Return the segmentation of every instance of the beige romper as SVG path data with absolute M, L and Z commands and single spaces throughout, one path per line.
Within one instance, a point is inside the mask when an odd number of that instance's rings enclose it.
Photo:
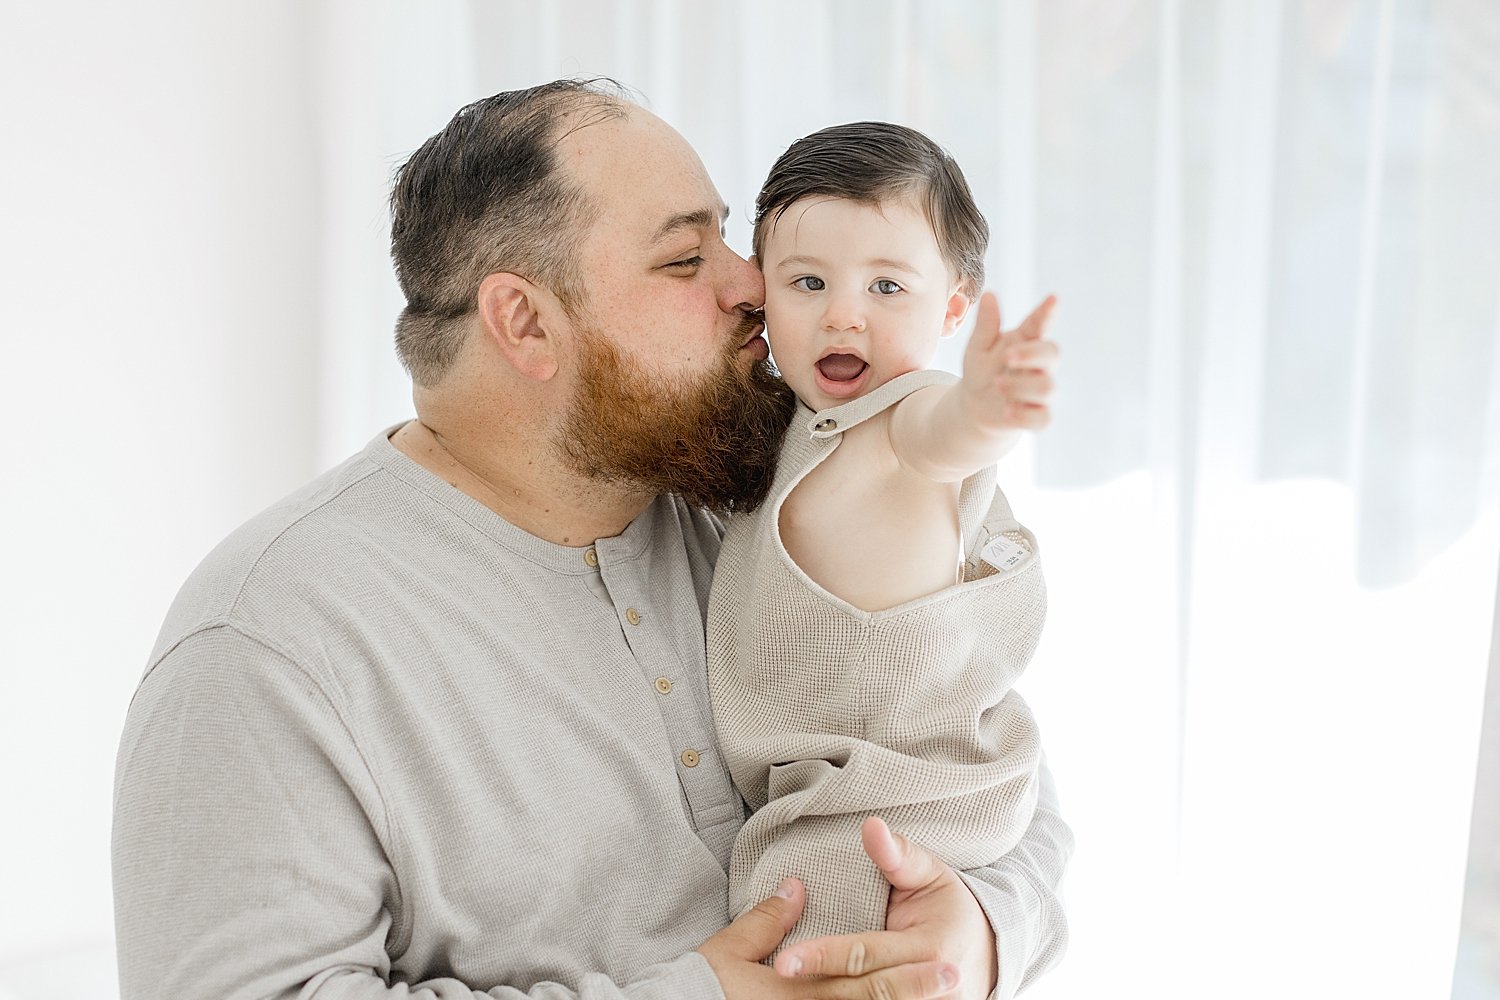
M 742 796 L 754 811 L 733 844 L 730 867 L 730 919 L 772 894 L 783 876 L 797 875 L 808 888 L 805 913 L 786 941 L 884 928 L 889 886 L 860 847 L 859 827 L 872 813 L 960 870 L 989 864 L 1012 849 L 1030 823 L 1036 799 L 1040 742 L 1030 709 L 1012 687 L 1037 645 L 1045 613 L 1045 591 L 1033 535 L 1015 521 L 990 467 L 963 481 L 958 517 L 964 543 L 963 582 L 887 610 L 863 612 L 822 589 L 791 560 L 777 530 L 782 503 L 801 478 L 837 447 L 842 433 L 921 387 L 955 381 L 946 372 L 920 371 L 899 377 L 854 401 L 815 413 L 800 404 L 786 436 L 769 499 L 758 511 L 730 519 L 710 594 L 707 643 L 710 692 L 721 751 Z

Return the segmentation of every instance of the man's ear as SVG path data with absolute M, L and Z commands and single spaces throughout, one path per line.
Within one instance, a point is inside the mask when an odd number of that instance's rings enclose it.
M 547 380 L 557 373 L 556 338 L 549 333 L 550 317 L 557 314 L 546 307 L 551 301 L 549 293 L 520 276 L 505 271 L 488 274 L 481 282 L 477 297 L 478 311 L 486 336 L 510 365 L 523 376 L 539 381 Z
M 971 295 L 965 291 L 965 286 L 959 286 L 950 295 L 945 313 L 941 336 L 948 337 L 955 333 L 965 317 L 973 301 Z

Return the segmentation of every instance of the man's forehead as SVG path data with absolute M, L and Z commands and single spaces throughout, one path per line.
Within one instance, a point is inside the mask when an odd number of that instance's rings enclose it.
M 626 224 L 646 243 L 658 242 L 685 228 L 721 227 L 728 210 L 694 151 L 672 128 L 642 108 L 632 106 L 628 117 L 601 122 L 565 135 L 560 144 L 561 161 L 587 193 L 600 220 Z

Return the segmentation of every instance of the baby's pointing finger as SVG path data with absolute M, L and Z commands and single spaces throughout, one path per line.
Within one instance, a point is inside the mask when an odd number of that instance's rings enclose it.
M 1057 302 L 1055 295 L 1048 295 L 1026 318 L 1018 329 L 1021 336 L 1027 339 L 1037 339 L 1043 336 L 1048 322 Z

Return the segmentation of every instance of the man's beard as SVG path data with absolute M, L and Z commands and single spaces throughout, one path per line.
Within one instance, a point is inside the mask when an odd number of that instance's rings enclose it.
M 624 359 L 597 327 L 583 330 L 579 386 L 558 448 L 578 473 L 597 480 L 631 485 L 651 494 L 673 492 L 687 502 L 725 515 L 753 510 L 764 501 L 772 483 L 780 446 L 795 406 L 795 396 L 765 360 L 747 368 L 737 352 L 755 330 L 757 319 L 745 321 L 713 370 L 690 380 L 646 373 L 635 360 Z

